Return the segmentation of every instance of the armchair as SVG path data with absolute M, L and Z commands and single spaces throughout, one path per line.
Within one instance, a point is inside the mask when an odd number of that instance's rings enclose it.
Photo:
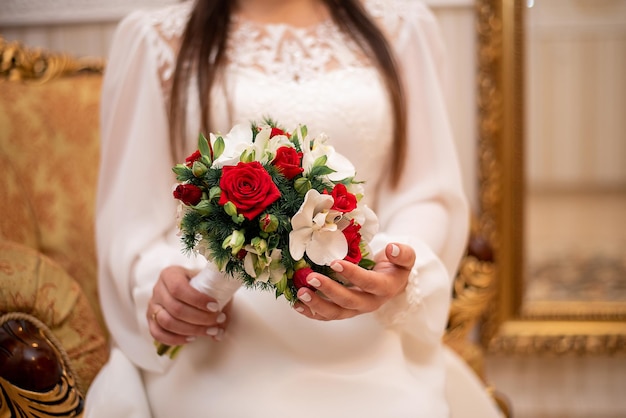
M 99 147 L 98 118 L 99 95 L 104 64 L 101 59 L 78 59 L 66 55 L 25 48 L 0 38 L 0 163 L 3 173 L 0 177 L 0 198 L 3 203 L 0 213 L 0 418 L 11 416 L 82 416 L 85 392 L 109 355 L 107 331 L 100 312 L 96 281 L 96 262 L 93 219 Z M 448 330 L 444 341 L 471 366 L 477 376 L 484 380 L 481 349 L 470 341 L 469 335 L 484 313 L 493 292 L 493 266 L 488 243 L 480 238 L 480 231 L 474 231 L 456 283 Z M 508 416 L 506 404 L 494 391 L 496 399 Z

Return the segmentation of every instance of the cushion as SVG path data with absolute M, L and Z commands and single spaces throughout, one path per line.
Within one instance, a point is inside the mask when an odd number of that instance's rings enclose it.
M 23 245 L 0 240 L 0 315 L 12 312 L 22 312 L 32 315 L 45 324 L 62 345 L 77 375 L 76 379 L 84 393 L 97 373 L 108 358 L 108 345 L 106 335 L 96 318 L 92 308 L 80 286 L 58 263 L 30 248 Z

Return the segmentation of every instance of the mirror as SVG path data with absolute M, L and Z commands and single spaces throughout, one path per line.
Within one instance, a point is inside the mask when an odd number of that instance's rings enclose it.
M 626 353 L 626 112 L 626 1 L 612 0 L 477 0 L 479 59 L 478 81 L 480 196 L 479 228 L 486 232 L 494 248 L 496 264 L 496 298 L 482 328 L 482 341 L 490 353 Z

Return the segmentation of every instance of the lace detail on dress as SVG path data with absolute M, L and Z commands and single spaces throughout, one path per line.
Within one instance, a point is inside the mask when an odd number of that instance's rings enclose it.
M 422 295 L 419 286 L 419 273 L 416 262 L 410 273 L 405 291 L 381 307 L 376 313 L 378 320 L 387 326 L 401 325 L 407 317 L 419 308 L 422 302 Z
M 330 20 L 308 28 L 299 28 L 284 24 L 259 24 L 233 16 L 233 29 L 229 38 L 227 49 L 228 65 L 241 69 L 254 70 L 267 76 L 284 80 L 300 81 L 314 78 L 322 74 L 338 69 L 361 68 L 370 65 L 370 61 L 360 48 L 349 36 L 345 34 Z
M 397 39 L 401 27 L 404 20 L 408 16 L 414 17 L 414 13 L 411 13 L 410 8 L 415 7 L 416 0 L 365 0 L 364 3 L 366 8 L 370 14 L 376 21 L 391 42 Z
M 191 11 L 192 2 L 185 2 L 154 11 L 149 14 L 150 27 L 155 30 L 150 31 L 149 38 L 156 54 L 158 72 L 164 92 L 169 92 L 171 85 L 171 80 L 175 67 L 176 56 L 185 27 Z

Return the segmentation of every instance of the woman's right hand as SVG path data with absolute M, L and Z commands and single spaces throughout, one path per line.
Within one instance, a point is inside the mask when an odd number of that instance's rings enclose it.
M 220 341 L 229 322 L 229 316 L 232 300 L 227 304 L 222 311 L 218 311 L 218 305 L 215 299 L 191 287 L 189 282 L 195 273 L 179 266 L 173 266 L 163 269 L 154 287 L 152 296 L 148 304 L 146 315 L 151 335 L 156 341 L 170 346 L 181 345 L 193 341 L 196 337 L 210 335 L 215 341 Z

